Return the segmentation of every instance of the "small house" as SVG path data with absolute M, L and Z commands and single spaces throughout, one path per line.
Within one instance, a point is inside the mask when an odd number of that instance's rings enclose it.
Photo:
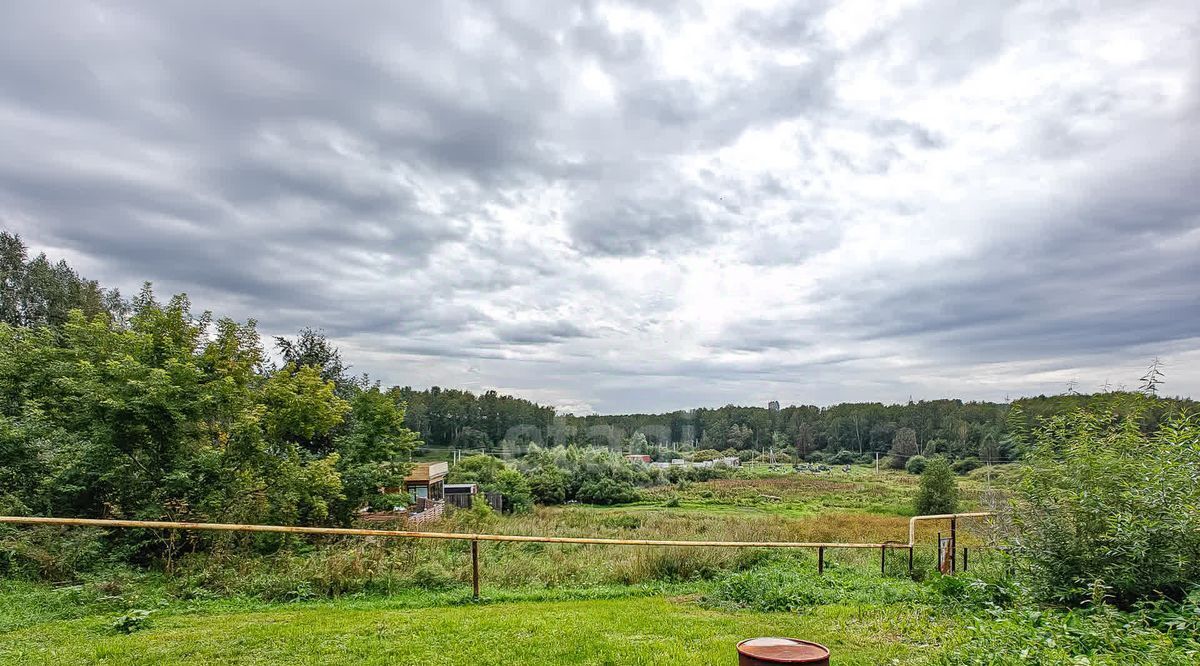
M 449 470 L 448 462 L 423 462 L 414 464 L 413 468 L 403 482 L 402 490 L 412 496 L 414 501 L 423 499 L 436 501 L 444 499 L 445 479 Z
M 654 461 L 650 455 L 630 454 L 624 456 L 628 462 L 636 464 L 640 463 L 645 464 L 649 464 Z

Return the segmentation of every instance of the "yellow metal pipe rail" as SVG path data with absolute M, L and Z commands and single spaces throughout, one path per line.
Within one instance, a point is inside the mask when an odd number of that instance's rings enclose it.
M 364 536 L 394 538 L 416 538 L 479 541 L 648 546 L 693 547 L 834 548 L 874 548 L 907 549 L 912 545 L 898 542 L 872 543 L 782 542 L 764 541 L 720 541 L 652 540 L 512 535 L 388 530 L 267 525 L 126 520 L 0 516 L 0 524 L 17 524 L 75 526 L 105 528 L 130 528 L 311 534 L 330 536 Z
M 909 519 L 909 535 L 907 547 L 915 545 L 915 537 L 916 521 L 922 521 L 980 517 L 989 517 L 995 515 L 991 512 L 972 512 L 968 513 L 936 514 L 915 516 Z
M 707 547 L 850 548 L 909 548 L 915 546 L 915 528 L 918 521 L 993 516 L 991 512 L 962 513 L 926 515 L 910 517 L 908 542 L 861 543 L 853 542 L 797 542 L 657 540 L 640 540 L 576 537 L 559 537 L 389 530 L 266 525 L 98 519 L 0 516 L 0 524 L 16 524 L 159 529 L 315 534 L 330 536 L 368 536 L 394 538 L 419 538 L 482 541 L 652 546 Z

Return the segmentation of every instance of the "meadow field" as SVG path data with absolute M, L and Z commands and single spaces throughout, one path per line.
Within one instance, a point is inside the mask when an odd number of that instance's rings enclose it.
M 445 665 L 552 663 L 587 664 L 732 664 L 739 639 L 781 634 L 818 641 L 832 649 L 834 664 L 1149 664 L 1192 665 L 1200 658 L 1200 591 L 1181 604 L 1119 610 L 1105 603 L 1086 610 L 1031 604 L 1011 573 L 1008 555 L 983 547 L 1004 541 L 1003 530 L 983 518 L 959 521 L 959 544 L 973 548 L 969 570 L 947 577 L 933 571 L 939 523 L 922 524 L 910 571 L 905 550 L 888 551 L 881 573 L 879 550 L 830 549 L 822 576 L 810 549 L 651 547 L 529 543 L 482 543 L 480 598 L 472 595 L 469 542 L 364 538 L 260 538 L 243 535 L 167 535 L 173 557 L 138 567 L 123 559 L 103 560 L 99 532 L 90 528 L 0 528 L 0 549 L 42 566 L 36 577 L 0 579 L 0 664 L 138 664 L 413 663 Z M 476 533 L 702 540 L 905 542 L 917 477 L 865 467 L 815 474 L 746 469 L 733 478 L 644 489 L 638 501 L 618 506 L 562 505 L 513 516 L 463 509 L 424 529 Z M 1001 506 L 1013 470 L 999 468 L 959 477 L 961 511 Z
M 825 575 L 818 577 L 814 552 L 781 550 L 488 543 L 481 548 L 482 599 L 471 598 L 468 543 L 455 541 L 305 538 L 271 554 L 247 556 L 235 537 L 209 537 L 203 553 L 182 554 L 166 569 L 101 568 L 54 584 L 12 581 L 0 585 L 0 663 L 310 663 L 524 663 L 535 656 L 552 663 L 731 663 L 737 640 L 758 635 L 793 635 L 826 643 L 842 664 L 927 663 L 958 638 L 971 617 L 967 599 L 989 594 L 986 583 L 933 583 L 934 524 L 919 532 L 915 574 L 909 575 L 905 551 L 891 551 L 881 576 L 878 551 L 828 551 Z M 543 507 L 519 517 L 461 510 L 430 529 L 536 535 L 701 540 L 905 542 L 916 476 L 859 467 L 817 475 L 748 470 L 737 478 L 652 488 L 636 503 L 606 507 L 582 505 Z M 81 556 L 67 551 L 90 530 L 40 529 L 46 562 Z M 977 508 L 988 495 L 983 475 L 962 478 L 963 511 Z M 980 550 L 970 575 L 1001 573 L 1004 556 Z M 990 535 L 963 522 L 962 543 L 981 545 Z

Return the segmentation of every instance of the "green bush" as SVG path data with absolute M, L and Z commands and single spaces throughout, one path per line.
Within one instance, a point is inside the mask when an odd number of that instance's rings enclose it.
M 983 463 L 978 459 L 973 457 L 957 460 L 951 467 L 952 471 L 960 475 L 964 475 L 982 466 Z
M 577 494 L 579 501 L 589 503 L 607 505 L 631 502 L 637 500 L 637 490 L 631 483 L 618 481 L 607 477 L 602 477 L 588 481 L 581 486 Z
M 909 459 L 905 466 L 905 470 L 910 474 L 919 475 L 924 471 L 929 461 L 924 456 L 916 455 Z
M 1200 575 L 1200 424 L 1194 416 L 1171 417 L 1151 433 L 1142 432 L 1137 414 L 1122 417 L 1112 412 L 1100 413 L 1077 411 L 1044 420 L 1034 431 L 1027 463 L 1023 469 L 1014 515 L 1017 536 L 1013 544 L 1020 570 L 1035 596 L 1043 600 L 1075 604 L 1093 598 L 1097 589 L 1122 607 L 1163 596 L 1179 600 Z
M 919 514 L 939 514 L 952 513 L 957 510 L 958 494 L 957 482 L 948 462 L 943 457 L 936 457 L 928 461 L 921 475 L 919 487 L 915 502 L 915 511 Z
M 829 458 L 829 464 L 842 465 L 853 464 L 856 458 L 855 454 L 847 450 L 842 450 Z

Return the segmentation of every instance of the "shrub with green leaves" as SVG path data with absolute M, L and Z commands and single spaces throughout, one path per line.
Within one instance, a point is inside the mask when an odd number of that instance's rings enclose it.
M 1034 431 L 1014 513 L 1018 534 L 1014 544 L 1021 570 L 1037 598 L 1058 602 L 1075 603 L 1092 598 L 1097 588 L 1120 606 L 1158 597 L 1180 598 L 1200 576 L 1200 423 L 1195 416 L 1183 415 L 1169 418 L 1148 435 L 1141 427 L 1136 413 L 1122 417 L 1113 412 L 1075 411 L 1044 420 Z
M 605 505 L 625 503 L 635 501 L 637 497 L 637 490 L 632 484 L 605 477 L 601 477 L 586 482 L 580 487 L 577 496 L 580 501 L 589 503 Z
M 110 625 L 113 630 L 127 635 L 148 627 L 151 611 L 145 610 L 135 609 L 115 619 Z
M 952 513 L 957 510 L 958 494 L 957 482 L 947 460 L 941 457 L 936 457 L 928 461 L 921 474 L 920 483 L 915 502 L 915 509 L 918 514 L 941 514 Z
M 982 466 L 983 464 L 978 458 L 970 457 L 958 460 L 953 463 L 951 467 L 952 471 L 957 474 L 964 475 Z
M 1102 604 L 1096 607 L 1082 610 L 1047 609 L 1024 604 L 1010 609 L 994 606 L 968 626 L 964 641 L 951 647 L 937 662 L 947 666 L 973 666 L 1065 664 L 1095 665 L 1152 664 L 1156 666 L 1186 666 L 1195 664 L 1200 656 L 1200 645 L 1194 634 L 1156 626 L 1153 616 L 1145 612 L 1123 613 L 1108 605 Z
M 847 450 L 841 450 L 828 459 L 830 464 L 841 465 L 853 464 L 856 458 L 855 454 Z
M 905 466 L 905 470 L 910 474 L 919 475 L 924 471 L 928 463 L 928 459 L 920 455 L 915 455 L 909 459 Z

